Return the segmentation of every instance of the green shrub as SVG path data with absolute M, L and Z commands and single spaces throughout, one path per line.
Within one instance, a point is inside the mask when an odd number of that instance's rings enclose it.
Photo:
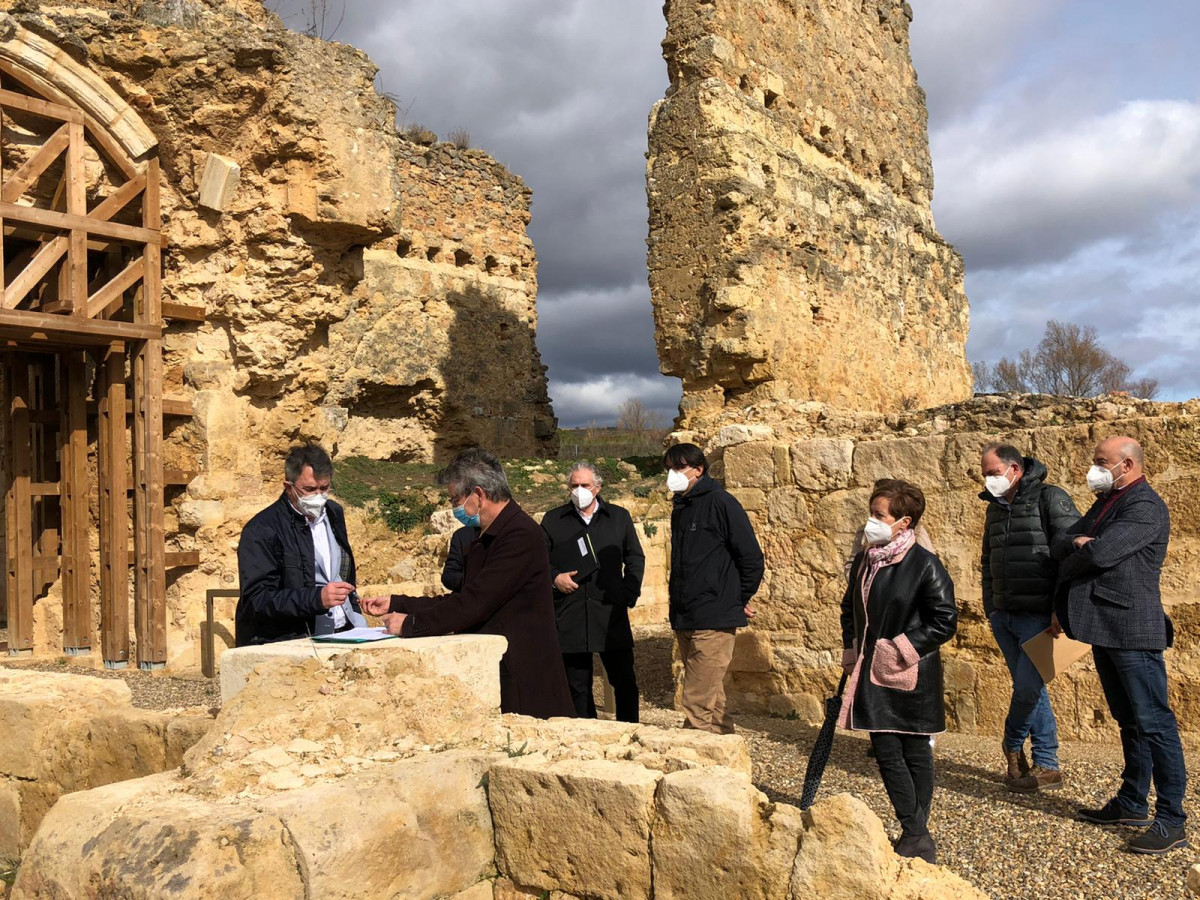
M 643 530 L 646 536 L 652 538 L 658 533 L 658 524 L 651 522 L 643 522 Z
M 396 493 L 381 490 L 377 500 L 380 518 L 392 530 L 399 533 L 410 531 L 425 524 L 439 506 L 417 491 L 407 491 Z
M 646 498 L 651 495 L 653 488 L 649 485 L 638 485 L 633 488 L 633 495 L 638 498 Z
M 608 458 L 601 458 L 596 460 L 592 463 L 600 473 L 603 482 L 607 484 L 612 484 L 622 481 L 626 479 L 626 474 L 618 465 L 619 460 Z
M 623 461 L 633 466 L 641 478 L 661 477 L 664 473 L 661 456 L 654 455 L 652 456 L 626 456 Z

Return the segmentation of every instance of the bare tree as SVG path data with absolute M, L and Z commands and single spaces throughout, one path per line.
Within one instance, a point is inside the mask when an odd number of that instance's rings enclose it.
M 629 397 L 618 408 L 617 428 L 621 430 L 639 434 L 657 430 L 662 427 L 661 417 L 639 398 Z
M 303 16 L 302 26 L 296 29 L 300 33 L 325 40 L 333 40 L 344 20 L 346 9 L 346 0 L 308 0 L 300 6 L 299 14 Z M 285 16 L 281 11 L 285 6 L 284 0 L 269 0 L 267 7 L 287 21 L 292 15 Z
M 1001 392 L 1031 392 L 1067 396 L 1085 397 L 1121 391 L 1150 400 L 1157 391 L 1158 381 L 1151 378 L 1131 379 L 1132 370 L 1127 364 L 1100 346 L 1095 328 L 1050 320 L 1043 337 L 1034 350 L 1023 350 L 1016 360 L 1005 357 L 994 364 L 978 363 L 973 366 L 976 384 L 979 389 Z

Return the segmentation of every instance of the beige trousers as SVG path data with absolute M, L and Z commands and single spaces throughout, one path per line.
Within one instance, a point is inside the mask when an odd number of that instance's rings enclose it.
M 684 727 L 693 728 L 719 734 L 734 733 L 734 725 L 725 715 L 726 697 L 724 687 L 724 676 L 732 658 L 736 628 L 715 630 L 683 630 L 675 632 L 679 654 L 684 666 L 684 673 L 681 702 L 686 718 Z

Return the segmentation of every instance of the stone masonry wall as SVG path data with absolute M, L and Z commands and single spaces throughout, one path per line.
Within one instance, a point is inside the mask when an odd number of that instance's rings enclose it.
M 277 497 L 285 449 L 302 440 L 319 440 L 336 455 L 440 462 L 464 447 L 479 443 L 509 457 L 554 453 L 556 426 L 536 345 L 536 261 L 528 232 L 530 191 L 483 151 L 406 140 L 395 131 L 395 108 L 373 86 L 376 68 L 361 50 L 292 33 L 257 0 L 176 0 L 135 4 L 112 0 L 86 4 L 0 0 L 0 28 L 24 28 L 52 42 L 104 80 L 141 118 L 159 141 L 165 238 L 163 300 L 205 309 L 206 322 L 172 321 L 165 336 L 165 396 L 191 400 L 195 417 L 166 419 L 165 467 L 197 473 L 185 489 L 168 488 L 168 550 L 200 550 L 201 566 L 168 572 L 169 664 L 194 664 L 205 589 L 236 586 L 236 540 L 244 521 Z M 61 651 L 58 589 L 54 587 L 35 606 L 36 651 Z M 228 175 L 218 199 L 199 202 L 205 169 L 212 164 Z M 385 573 L 406 547 L 391 538 Z M 383 535 L 363 521 L 364 542 Z M 6 122 L 7 151 L 17 139 Z
M 968 318 L 961 258 L 936 232 L 929 206 L 933 185 L 923 92 L 917 83 L 908 52 L 909 5 L 901 0 L 803 0 L 787 3 L 714 3 L 707 0 L 669 0 L 664 51 L 671 86 L 651 114 L 647 189 L 650 209 L 649 264 L 661 371 L 684 380 L 679 428 L 705 430 L 723 408 L 738 409 L 767 400 L 799 397 L 862 410 L 924 407 L 969 397 L 971 378 L 964 351 Z
M 226 898 L 391 897 L 409 900 L 508 900 L 543 897 L 613 900 L 852 897 L 981 900 L 985 896 L 949 870 L 895 856 L 881 821 L 849 793 L 826 798 L 806 812 L 770 799 L 751 782 L 749 752 L 741 737 L 600 720 L 538 719 L 500 714 L 496 636 L 456 636 L 354 649 L 319 662 L 302 642 L 289 642 L 294 655 L 263 661 L 252 670 L 243 689 L 224 703 L 212 728 L 188 751 L 179 770 L 64 796 L 46 816 L 21 861 L 12 898 Z M 447 674 L 435 661 L 449 652 L 473 675 Z
M 124 682 L 79 675 L 36 672 L 7 668 L 0 670 L 0 812 L 0 861 L 15 861 L 27 847 L 42 820 L 60 796 L 179 767 L 185 753 L 211 727 L 212 719 L 205 710 L 152 711 L 132 707 L 130 690 Z
M 1200 566 L 1200 400 L 1163 404 L 1117 397 L 1070 401 L 1035 395 L 981 396 L 965 403 L 891 416 L 844 413 L 813 403 L 774 404 L 729 415 L 710 440 L 686 431 L 675 437 L 708 444 L 714 471 L 748 510 L 766 554 L 767 576 L 754 604 L 759 612 L 751 628 L 741 631 L 727 684 L 732 708 L 780 714 L 794 712 L 811 721 L 821 720 L 821 700 L 835 688 L 840 670 L 840 602 L 846 585 L 844 567 L 855 532 L 866 519 L 870 489 L 877 478 L 900 477 L 920 485 L 928 498 L 924 523 L 955 584 L 960 616 L 956 638 L 944 648 L 949 728 L 999 734 L 1007 708 L 1011 682 L 982 611 L 979 562 L 985 503 L 980 500 L 979 457 L 983 444 L 1006 439 L 1047 465 L 1050 481 L 1067 488 L 1083 513 L 1094 499 L 1083 482 L 1095 444 L 1105 437 L 1130 433 L 1146 448 L 1148 480 L 1163 497 L 1172 513 L 1172 535 L 1162 579 L 1163 602 L 1177 629 L 1175 648 L 1167 653 L 1171 702 L 1189 742 L 1200 739 L 1200 600 L 1194 575 Z M 1050 685 L 1052 698 L 1063 737 L 1113 740 L 1116 733 L 1088 656 Z

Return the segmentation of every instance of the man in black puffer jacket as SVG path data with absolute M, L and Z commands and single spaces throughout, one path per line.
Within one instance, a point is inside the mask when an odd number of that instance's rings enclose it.
M 667 487 L 674 492 L 671 522 L 671 560 L 669 580 L 669 617 L 684 668 L 681 703 L 686 716 L 685 726 L 717 733 L 731 733 L 735 730 L 726 717 L 723 679 L 732 657 L 736 628 L 744 627 L 754 611 L 747 605 L 762 581 L 765 560 L 748 517 L 741 505 L 707 474 L 708 462 L 698 446 L 686 443 L 670 447 L 664 455 L 664 467 L 668 469 Z
M 979 496 L 988 503 L 982 547 L 982 585 L 985 612 L 1013 679 L 1013 689 L 1004 729 L 1003 748 L 1007 767 L 1005 779 L 1009 789 L 1023 794 L 1062 787 L 1056 721 L 1043 680 L 1027 654 L 1022 651 L 1022 643 L 1050 627 L 1058 566 L 1049 553 L 1050 542 L 1081 518 L 1072 500 L 1062 488 L 1045 483 L 1047 470 L 1039 460 L 1024 456 L 1011 444 L 994 443 L 984 447 L 980 465 L 986 488 Z M 1032 770 L 1025 758 L 1023 746 L 1027 734 L 1031 740 L 1033 760 Z

